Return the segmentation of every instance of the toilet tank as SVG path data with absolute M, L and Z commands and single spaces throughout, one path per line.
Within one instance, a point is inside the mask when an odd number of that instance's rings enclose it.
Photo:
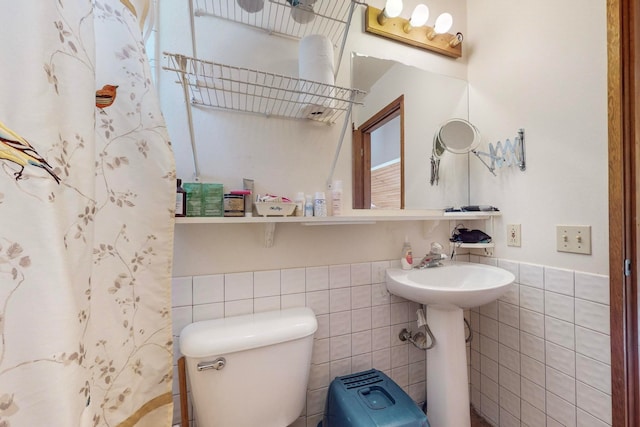
M 185 356 L 194 412 L 198 427 L 286 427 L 300 415 L 304 407 L 313 345 L 313 335 L 317 328 L 317 319 L 310 308 L 295 308 L 191 323 L 183 329 L 180 336 L 180 351 Z

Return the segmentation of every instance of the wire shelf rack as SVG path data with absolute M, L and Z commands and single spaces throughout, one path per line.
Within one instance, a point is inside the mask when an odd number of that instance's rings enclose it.
M 329 124 L 333 124 L 345 112 L 349 110 L 352 104 L 362 104 L 354 101 L 356 97 L 360 98 L 364 92 L 357 89 L 346 88 L 255 70 L 201 60 L 183 55 L 164 52 L 168 64 L 162 69 L 176 72 L 180 83 L 186 88 L 185 97 L 190 96 L 186 101 L 195 106 L 213 107 L 228 110 L 258 114 L 270 117 L 297 119 L 309 119 Z
M 264 0 L 263 9 L 252 14 L 240 7 L 237 0 L 193 0 L 193 15 L 198 16 L 212 16 L 240 23 L 267 31 L 270 33 L 298 39 L 310 34 L 323 34 L 333 41 L 334 46 L 339 46 L 346 36 L 355 5 L 365 5 L 360 0 Z M 314 18 L 309 22 L 304 23 L 304 20 Z

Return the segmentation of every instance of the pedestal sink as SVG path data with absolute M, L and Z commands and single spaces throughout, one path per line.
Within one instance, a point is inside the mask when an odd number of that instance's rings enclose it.
M 435 338 L 435 346 L 427 353 L 427 404 L 429 421 L 432 427 L 470 427 L 469 396 L 463 315 L 463 309 L 481 306 L 498 298 L 507 291 L 515 279 L 514 275 L 509 271 L 488 265 L 459 262 L 449 262 L 435 268 L 404 270 L 397 268 L 388 268 L 386 282 L 389 292 L 415 302 L 427 305 L 427 322 Z

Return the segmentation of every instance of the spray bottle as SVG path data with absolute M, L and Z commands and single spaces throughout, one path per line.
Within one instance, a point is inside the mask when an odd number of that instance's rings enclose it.
M 412 250 L 411 246 L 409 242 L 408 236 L 405 236 L 405 239 L 402 251 L 401 261 L 402 269 L 407 270 L 411 269 L 413 261 L 412 254 Z

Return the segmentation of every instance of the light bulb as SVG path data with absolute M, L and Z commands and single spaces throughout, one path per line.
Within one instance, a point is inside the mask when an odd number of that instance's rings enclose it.
M 453 22 L 452 14 L 447 13 L 441 13 L 436 20 L 434 28 L 434 32 L 437 34 L 443 34 L 448 32 L 452 26 Z
M 300 24 L 307 24 L 315 19 L 315 13 L 313 7 L 316 0 L 300 0 L 295 2 L 296 6 L 291 8 L 291 16 L 294 21 Z
M 262 10 L 264 6 L 264 0 L 237 0 L 238 5 L 244 10 L 249 13 L 254 13 L 258 12 Z
M 429 16 L 429 10 L 427 6 L 423 4 L 419 4 L 412 13 L 410 20 L 403 25 L 403 31 L 408 34 L 412 28 L 416 27 L 420 27 L 426 24 Z
M 446 33 L 452 27 L 453 21 L 451 14 L 447 13 L 441 13 L 436 20 L 434 27 L 427 35 L 427 40 L 433 40 L 436 35 Z
M 402 0 L 387 0 L 384 8 L 380 14 L 378 15 L 377 20 L 380 25 L 384 25 L 384 24 L 388 18 L 396 18 L 401 14 L 403 6 Z
M 412 13 L 409 23 L 411 27 L 420 27 L 426 24 L 429 16 L 429 10 L 427 6 L 423 4 L 418 4 Z
M 398 17 L 401 13 L 403 8 L 403 4 L 402 0 L 387 0 L 383 12 L 387 18 L 393 18 Z

